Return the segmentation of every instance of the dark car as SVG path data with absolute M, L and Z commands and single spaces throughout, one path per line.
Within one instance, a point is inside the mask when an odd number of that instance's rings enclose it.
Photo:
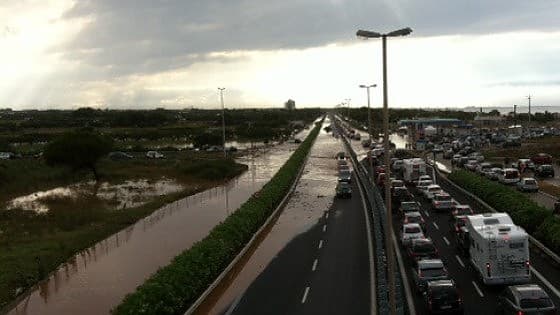
M 350 184 L 346 182 L 339 182 L 336 187 L 336 196 L 342 198 L 351 198 L 352 194 L 352 190 Z
M 419 212 L 421 208 L 420 209 L 420 205 L 417 202 L 413 201 L 408 201 L 404 202 L 401 202 L 399 209 L 402 215 L 403 214 L 409 212 Z
M 419 261 L 423 259 L 429 259 L 438 258 L 439 256 L 438 252 L 432 240 L 427 238 L 417 239 L 412 240 L 410 247 L 407 248 L 407 253 L 415 265 Z
M 542 164 L 544 165 L 539 165 L 535 170 L 535 175 L 539 177 L 554 177 L 555 175 L 554 169 L 552 165 L 548 164 Z
M 447 270 L 444 265 L 441 259 L 425 259 L 417 262 L 417 266 L 414 269 L 413 278 L 417 288 L 421 292 L 425 292 L 427 285 L 430 281 L 443 280 L 449 279 Z
M 548 154 L 544 153 L 540 153 L 531 157 L 531 161 L 535 164 L 539 165 L 546 164 L 552 164 L 552 156 Z
M 437 281 L 431 281 L 427 283 L 425 295 L 424 295 L 426 306 L 430 314 L 463 314 L 463 302 L 459 293 L 453 280 L 439 280 Z
M 498 299 L 498 314 L 539 314 L 548 315 L 557 314 L 556 308 L 553 302 L 545 291 L 539 285 L 533 284 L 528 284 L 524 285 L 508 286 L 500 295 Z
M 455 205 L 452 211 L 452 214 L 454 218 L 458 216 L 461 216 L 472 215 L 475 213 L 469 205 L 464 205 L 458 204 L 456 205 Z
M 412 201 L 413 197 L 406 187 L 394 187 L 392 190 L 391 199 L 392 197 L 392 202 L 394 206 L 398 205 L 402 202 L 407 201 Z

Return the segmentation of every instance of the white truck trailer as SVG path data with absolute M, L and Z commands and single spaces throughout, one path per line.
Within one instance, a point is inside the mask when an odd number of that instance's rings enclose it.
M 414 158 L 410 159 L 404 159 L 402 164 L 403 178 L 408 184 L 415 181 L 422 175 L 426 175 L 426 164 L 424 160 L 420 158 Z
M 486 213 L 467 217 L 466 228 L 468 229 L 470 244 L 469 252 L 472 264 L 479 273 L 484 283 L 488 285 L 514 284 L 525 283 L 529 282 L 531 277 L 530 266 L 528 240 L 528 235 L 523 228 L 515 225 L 507 213 Z

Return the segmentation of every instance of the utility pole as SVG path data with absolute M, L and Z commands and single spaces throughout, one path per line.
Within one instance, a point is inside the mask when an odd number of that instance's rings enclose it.
M 348 109 L 347 110 L 347 118 L 350 119 L 350 103 L 351 99 L 349 98 L 345 99 L 345 100 L 347 104 Z
M 529 121 L 528 123 L 530 127 L 531 123 L 531 95 L 529 95 L 527 96 L 528 102 L 528 111 L 529 117 Z
M 226 144 L 225 127 L 225 109 L 223 97 L 223 90 L 224 92 L 225 88 L 218 88 L 219 92 L 220 90 L 220 95 L 222 110 L 222 122 L 223 148 L 224 158 L 227 158 Z
M 513 105 L 514 109 L 513 112 L 514 126 L 517 126 L 516 113 L 517 105 Z

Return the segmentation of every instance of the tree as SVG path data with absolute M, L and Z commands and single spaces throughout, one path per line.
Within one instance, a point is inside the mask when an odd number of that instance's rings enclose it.
M 295 101 L 291 99 L 289 99 L 286 103 L 285 101 L 284 107 L 285 105 L 285 109 L 290 110 L 295 110 Z
M 92 171 L 96 181 L 100 179 L 97 170 L 96 165 L 99 159 L 109 153 L 112 148 L 112 140 L 106 137 L 97 134 L 91 131 L 86 131 L 82 130 L 75 132 L 67 133 L 54 140 L 48 144 L 44 152 L 44 157 L 48 165 L 62 165 L 70 167 L 75 171 L 81 169 L 88 169 Z
M 490 117 L 491 116 L 499 116 L 501 115 L 499 111 L 496 109 L 494 109 L 488 113 Z

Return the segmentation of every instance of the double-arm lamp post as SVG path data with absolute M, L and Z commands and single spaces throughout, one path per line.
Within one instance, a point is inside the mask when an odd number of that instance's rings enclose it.
M 383 107 L 384 153 L 384 159 L 386 176 L 385 184 L 386 218 L 386 236 L 385 234 L 386 244 L 387 267 L 390 314 L 396 314 L 394 267 L 394 250 L 392 240 L 393 236 L 392 221 L 391 196 L 389 180 L 390 176 L 390 156 L 389 135 L 388 98 L 387 75 L 387 67 L 386 44 L 387 37 L 393 37 L 406 36 L 412 33 L 412 29 L 407 27 L 384 34 L 376 32 L 364 30 L 357 30 L 356 36 L 363 38 L 382 38 L 383 82 Z

